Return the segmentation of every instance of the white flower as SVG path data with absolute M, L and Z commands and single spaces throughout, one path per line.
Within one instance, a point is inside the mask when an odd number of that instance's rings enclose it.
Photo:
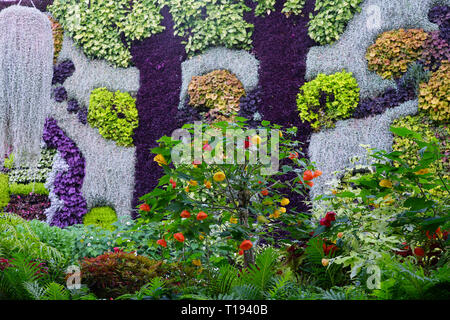
M 88 243 L 87 245 L 88 247 L 91 246 L 91 243 Z

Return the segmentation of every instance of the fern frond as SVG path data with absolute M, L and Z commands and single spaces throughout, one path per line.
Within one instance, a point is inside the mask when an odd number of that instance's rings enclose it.
M 48 283 L 45 289 L 45 292 L 41 300 L 70 300 L 70 292 L 63 286 L 62 285 L 55 282 Z

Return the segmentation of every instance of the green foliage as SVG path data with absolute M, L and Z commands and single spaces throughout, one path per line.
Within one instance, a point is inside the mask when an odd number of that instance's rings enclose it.
M 357 106 L 359 101 L 359 88 L 356 80 L 351 73 L 344 71 L 331 75 L 319 74 L 315 79 L 304 84 L 300 89 L 297 99 L 297 106 L 300 113 L 300 118 L 304 121 L 310 122 L 312 127 L 317 130 L 322 127 L 328 128 L 333 127 L 335 121 L 349 117 Z
M 319 12 L 315 15 L 310 12 L 310 17 L 308 33 L 310 37 L 321 45 L 330 44 L 339 39 L 341 34 L 343 33 L 347 24 L 352 18 L 354 14 L 361 11 L 360 4 L 362 0 L 317 0 L 315 4 L 315 12 Z
M 70 300 L 70 293 L 65 287 L 58 283 L 54 282 L 47 283 L 44 287 L 40 286 L 38 282 L 26 282 L 24 285 L 26 289 L 33 299 L 34 300 L 54 300 L 58 301 L 65 300 Z
M 420 85 L 419 100 L 419 107 L 424 110 L 426 110 L 432 119 L 436 121 L 440 121 L 446 123 L 450 120 L 450 110 L 448 96 L 449 98 L 450 86 L 450 61 L 443 61 L 439 69 L 432 74 L 428 82 Z
M 280 11 L 283 13 L 288 17 L 292 14 L 295 15 L 299 15 L 301 14 L 306 1 L 307 0 L 286 0 L 284 4 L 283 9 Z
M 88 114 L 88 121 L 91 126 L 99 129 L 99 133 L 106 139 L 114 140 L 120 146 L 133 146 L 133 130 L 138 127 L 138 113 L 136 106 L 135 99 L 131 97 L 129 93 L 124 93 L 117 91 L 114 93 L 109 91 L 105 88 L 98 88 L 93 90 L 90 96 L 90 100 Z
M 160 277 L 154 277 L 150 282 L 145 285 L 141 287 L 141 289 L 133 294 L 125 294 L 116 298 L 116 300 L 160 300 L 166 294 L 168 290 L 166 286 L 167 281 Z
M 32 296 L 28 290 L 26 284 L 35 282 L 42 281 L 42 269 L 39 263 L 30 261 L 30 258 L 23 254 L 14 253 L 11 260 L 9 262 L 10 266 L 6 267 L 0 274 L 0 300 L 31 300 Z
M 255 9 L 255 15 L 257 16 L 261 16 L 266 14 L 268 15 L 273 11 L 275 11 L 274 5 L 275 7 L 276 0 L 253 0 L 253 2 L 257 2 L 257 5 Z
M 66 31 L 84 51 L 88 57 L 103 59 L 118 67 L 128 67 L 131 62 L 131 54 L 128 49 L 133 40 L 141 40 L 165 30 L 160 24 L 162 17 L 156 0 L 136 0 L 132 2 L 127 0 L 99 1 L 55 0 L 48 9 L 62 25 Z M 127 46 L 121 41 L 121 35 L 124 36 Z
M 410 29 L 406 30 L 402 29 L 398 29 L 382 33 L 377 39 L 374 44 L 369 47 L 366 54 L 366 58 L 368 61 L 368 66 L 369 70 L 374 71 L 380 75 L 384 79 L 398 78 L 407 71 L 409 64 L 414 62 L 420 58 L 422 53 L 424 43 L 428 36 L 428 34 L 421 29 Z
M 244 12 L 252 10 L 246 6 L 242 0 L 223 1 L 221 0 L 162 0 L 162 5 L 168 5 L 175 24 L 175 34 L 185 39 L 182 43 L 185 44 L 185 48 L 189 57 L 201 53 L 211 47 L 220 46 L 224 46 L 231 49 L 239 49 L 250 50 L 252 41 L 251 38 L 254 26 L 246 22 L 243 17 Z
M 85 225 L 96 225 L 100 227 L 105 229 L 114 230 L 115 226 L 111 224 L 117 221 L 117 216 L 114 210 L 110 207 L 97 207 L 92 209 L 83 217 L 83 221 Z
M 189 104 L 194 107 L 199 108 L 205 108 L 209 109 L 207 116 L 213 118 L 217 121 L 228 121 L 232 120 L 233 116 L 239 112 L 239 102 L 241 97 L 246 95 L 242 84 L 235 75 L 226 70 L 215 70 L 207 74 L 200 76 L 194 76 L 188 86 L 188 93 L 190 97 Z
M 7 206 L 10 200 L 10 196 L 9 183 L 8 175 L 4 174 L 0 174 L 0 211 L 5 207 Z
M 9 189 L 10 187 L 10 192 L 11 194 L 20 195 L 27 195 L 31 193 L 42 195 L 48 195 L 49 191 L 45 188 L 44 183 L 31 183 L 25 184 L 11 183 Z
M 17 252 L 21 253 L 31 259 L 37 259 L 50 260 L 56 263 L 62 263 L 66 260 L 59 250 L 41 241 L 31 228 L 29 222 L 14 214 L 6 213 L 0 213 L 0 255 L 6 256 L 7 258 L 11 255 Z
M 85 258 L 81 263 L 81 271 L 83 280 L 97 297 L 102 298 L 118 297 L 125 294 L 132 293 L 138 290 L 145 284 L 150 282 L 154 277 L 161 276 L 160 271 L 161 262 L 153 261 L 143 256 L 136 255 L 133 253 L 128 253 L 118 250 L 115 252 L 107 252 L 95 258 Z
M 408 68 L 407 72 L 406 72 L 400 80 L 400 86 L 405 87 L 403 88 L 413 87 L 417 96 L 419 93 L 420 84 L 428 82 L 430 76 L 430 72 L 425 70 L 422 64 L 418 63 L 412 63 Z

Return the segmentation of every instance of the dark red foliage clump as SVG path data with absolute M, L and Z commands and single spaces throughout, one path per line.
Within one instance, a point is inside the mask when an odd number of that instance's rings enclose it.
M 178 111 L 179 96 L 182 82 L 181 75 L 181 64 L 186 58 L 185 49 L 181 42 L 181 38 L 174 36 L 173 22 L 166 6 L 160 11 L 164 18 L 162 25 L 166 26 L 163 32 L 152 36 L 144 41 L 133 44 L 131 51 L 133 58 L 133 62 L 140 71 L 140 88 L 138 92 L 136 104 L 139 116 L 139 126 L 134 132 L 134 143 L 136 147 L 136 153 L 134 205 L 138 205 L 138 198 L 151 191 L 156 185 L 163 171 L 153 159 L 150 149 L 157 146 L 157 140 L 164 135 L 170 135 L 172 131 L 178 128 L 176 118 Z
M 27 195 L 11 195 L 10 201 L 7 207 L 5 208 L 5 212 L 15 213 L 20 216 L 26 220 L 31 220 L 36 219 L 42 221 L 46 220 L 45 210 L 50 207 L 50 201 L 48 196 L 44 195 L 32 194 Z

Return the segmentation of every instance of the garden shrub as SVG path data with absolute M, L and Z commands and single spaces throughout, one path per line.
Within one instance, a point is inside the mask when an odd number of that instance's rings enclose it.
M 83 217 L 83 221 L 85 225 L 95 225 L 105 229 L 114 230 L 114 226 L 111 224 L 117 221 L 117 216 L 115 210 L 110 207 L 97 207 L 92 209 Z
M 234 115 L 232 114 L 239 112 L 239 101 L 242 96 L 245 96 L 245 91 L 243 86 L 236 76 L 226 70 L 216 70 L 202 76 L 194 76 L 191 81 L 188 87 L 188 93 L 190 97 L 189 104 L 196 108 L 204 108 L 209 109 L 208 115 L 215 118 L 220 121 L 228 119 Z
M 344 71 L 331 75 L 319 74 L 315 79 L 304 84 L 300 89 L 297 99 L 297 106 L 300 113 L 300 118 L 304 121 L 310 121 L 312 128 L 317 130 L 321 127 L 333 127 L 336 120 L 348 118 L 357 106 L 359 101 L 359 90 L 358 85 L 352 74 Z
M 25 166 L 17 167 L 12 167 L 8 174 L 9 174 L 9 179 L 11 184 L 28 184 L 32 182 L 40 183 L 44 183 L 46 180 L 48 175 L 52 168 L 53 160 L 56 152 L 54 149 L 46 148 L 42 148 L 40 158 L 36 168 L 30 168 Z
M 440 37 L 439 31 L 432 31 L 427 39 L 424 44 L 424 48 L 422 52 L 421 60 L 425 66 L 427 70 L 435 71 L 439 68 L 442 61 L 446 60 L 450 60 L 450 48 L 448 42 Z
M 55 18 L 63 25 L 64 29 L 75 41 L 89 57 L 104 59 L 116 66 L 127 67 L 131 64 L 131 55 L 128 48 L 133 40 L 142 40 L 152 35 L 160 32 L 164 29 L 160 24 L 162 17 L 159 12 L 159 8 L 155 0 L 136 0 L 132 2 L 127 0 L 105 1 L 95 1 L 55 0 L 53 5 L 48 8 Z M 123 35 L 124 44 L 121 39 Z
M 343 33 L 347 24 L 352 18 L 354 14 L 361 11 L 360 6 L 361 0 L 317 0 L 315 6 L 315 12 L 319 12 L 315 15 L 310 13 L 310 19 L 308 33 L 310 37 L 321 45 L 330 44 L 339 39 L 341 34 Z
M 420 84 L 419 97 L 419 107 L 424 110 L 426 110 L 432 119 L 436 121 L 448 121 L 450 118 L 450 110 L 448 97 L 450 92 L 450 62 L 448 61 L 443 61 L 439 69 L 432 74 L 428 82 Z
M 88 121 L 91 126 L 99 129 L 99 133 L 106 139 L 114 140 L 120 146 L 126 146 L 128 147 L 133 145 L 133 130 L 138 127 L 138 113 L 136 106 L 135 99 L 128 93 L 124 93 L 117 91 L 114 93 L 109 91 L 105 88 L 99 88 L 93 90 L 91 94 L 88 112 Z
M 8 175 L 0 173 L 0 211 L 8 204 L 10 200 L 9 183 L 8 179 Z
M 114 298 L 127 293 L 133 293 L 141 288 L 145 284 L 149 282 L 155 277 L 160 275 L 158 271 L 162 263 L 148 259 L 144 256 L 137 255 L 121 251 L 116 249 L 115 252 L 107 252 L 95 258 L 85 258 L 81 263 L 81 275 L 84 283 L 86 283 L 93 293 L 99 298 Z
M 398 78 L 407 71 L 409 64 L 417 60 L 421 56 L 424 45 L 428 37 L 427 33 L 420 29 L 399 29 L 386 32 L 380 35 L 375 42 L 368 49 L 366 55 L 369 70 L 374 71 L 380 75 L 384 79 Z
M 284 4 L 283 9 L 280 11 L 283 13 L 288 17 L 292 14 L 295 15 L 299 15 L 302 13 L 306 0 L 286 0 Z
M 202 52 L 211 47 L 220 46 L 224 46 L 230 49 L 241 49 L 248 50 L 251 48 L 253 25 L 245 21 L 243 17 L 245 12 L 251 9 L 245 5 L 243 0 L 230 1 L 212 0 L 163 0 L 162 3 L 168 5 L 174 22 L 175 35 L 188 40 L 181 41 L 185 46 L 185 50 L 189 57 Z
M 448 142 L 450 139 L 450 128 L 444 125 L 435 123 L 422 113 L 419 113 L 418 115 L 401 118 L 394 121 L 392 126 L 405 128 L 421 134 L 426 141 L 430 141 L 435 138 L 438 138 L 441 151 L 444 155 L 444 158 L 430 166 L 431 172 L 441 172 L 446 178 L 450 177 L 450 146 Z M 411 139 L 407 137 L 403 137 L 394 135 L 393 150 L 401 152 L 400 158 L 404 161 L 411 167 L 417 166 L 419 158 L 419 146 Z M 430 193 L 437 195 L 442 194 L 442 192 L 438 190 L 431 190 Z
M 68 77 L 72 76 L 75 70 L 75 66 L 73 62 L 70 60 L 65 60 L 53 67 L 53 72 L 52 85 L 58 84 L 62 85 Z
M 54 19 L 50 16 L 49 15 L 49 19 L 51 23 L 52 32 L 53 36 L 54 48 L 54 52 L 53 63 L 55 64 L 57 61 L 60 52 L 62 48 L 64 31 L 61 25 Z

